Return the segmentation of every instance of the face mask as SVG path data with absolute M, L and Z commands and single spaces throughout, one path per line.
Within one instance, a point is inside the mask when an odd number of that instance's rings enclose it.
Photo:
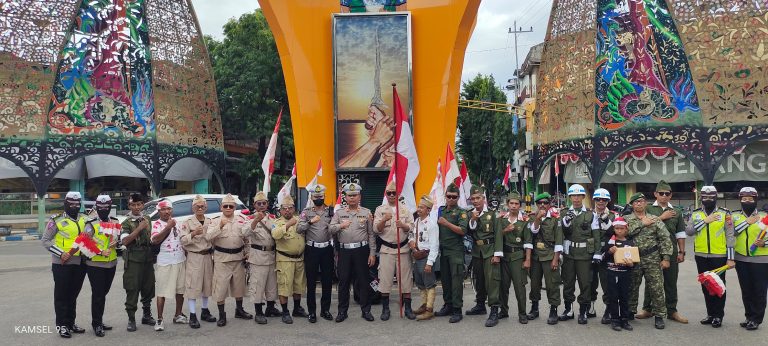
M 752 202 L 743 202 L 742 201 L 741 206 L 743 210 L 748 217 L 750 215 L 755 211 L 756 207 L 756 203 Z
M 706 209 L 710 210 L 714 209 L 714 208 L 716 204 L 716 200 L 704 200 L 703 199 L 702 204 Z
M 319 207 L 320 205 L 321 207 L 324 203 L 324 199 L 314 199 L 313 202 L 314 205 Z
M 98 215 L 101 220 L 109 220 L 110 209 L 108 208 L 104 208 L 106 209 L 98 209 L 96 210 Z
M 80 205 L 78 204 L 70 204 L 68 201 L 66 204 L 65 202 L 64 210 L 66 214 L 70 217 L 74 219 L 76 218 L 80 210 Z

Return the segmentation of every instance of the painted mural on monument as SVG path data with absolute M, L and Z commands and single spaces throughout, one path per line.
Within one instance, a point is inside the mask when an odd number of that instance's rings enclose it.
M 696 91 L 681 40 L 664 0 L 599 0 L 597 18 L 595 93 L 596 97 L 595 115 L 599 131 L 628 130 L 637 127 L 680 125 L 702 126 Z
M 60 55 L 56 78 L 52 90 L 51 104 L 46 121 L 50 135 L 100 136 L 134 138 L 152 138 L 155 133 L 154 109 L 148 32 L 144 0 L 102 0 L 98 1 L 83 1 L 70 27 L 70 31 Z
M 365 12 L 388 12 L 405 10 L 405 5 L 408 0 L 340 0 L 340 4 L 342 7 L 342 12 L 360 13 Z

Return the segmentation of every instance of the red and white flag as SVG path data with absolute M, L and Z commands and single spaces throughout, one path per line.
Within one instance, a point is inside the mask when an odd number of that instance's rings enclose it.
M 471 206 L 469 202 L 468 202 L 472 185 L 470 178 L 468 174 L 468 170 L 465 161 L 462 161 L 460 172 L 460 176 L 461 182 L 459 186 L 460 191 L 458 205 L 460 207 L 465 209 Z
M 342 192 L 341 189 L 338 190 L 336 202 L 334 208 L 334 213 L 341 209 L 343 206 Z
M 395 120 L 395 131 L 396 147 L 395 158 L 387 184 L 393 180 L 395 180 L 397 196 L 402 197 L 406 206 L 411 213 L 416 212 L 416 204 L 415 193 L 413 187 L 414 182 L 420 171 L 420 165 L 418 159 L 415 145 L 408 118 L 403 109 L 395 86 L 393 86 L 393 92 Z
M 441 164 L 440 160 L 438 160 L 435 180 L 431 189 L 429 195 L 433 202 L 433 206 L 430 212 L 429 216 L 432 221 L 437 222 L 438 218 L 438 213 L 439 207 L 445 205 L 445 190 L 443 184 L 443 177 L 441 168 Z
M 307 203 L 306 207 L 310 207 L 312 206 L 311 197 L 312 192 L 314 188 L 318 183 L 318 177 L 322 177 L 322 164 L 321 160 L 319 160 L 316 173 L 311 181 L 307 184 L 306 188 L 305 188 L 308 193 L 309 198 L 307 199 Z
M 265 177 L 262 190 L 267 196 L 270 191 L 270 184 L 271 176 L 274 171 L 274 164 L 277 141 L 278 132 L 282 114 L 282 109 L 281 107 L 276 124 L 264 157 L 262 163 L 261 167 L 264 172 Z
M 511 174 L 511 167 L 509 162 L 507 162 L 506 167 L 505 173 L 503 179 L 502 184 L 508 192 L 510 190 L 509 183 L 510 178 Z
M 291 191 L 293 187 L 293 183 L 296 178 L 296 166 L 295 163 L 292 171 L 292 175 L 279 191 L 277 195 L 277 202 L 279 206 L 285 198 L 291 195 Z
M 458 187 L 461 183 L 461 175 L 460 170 L 452 150 L 450 144 L 448 144 L 446 149 L 445 160 L 445 165 L 442 172 L 443 182 L 443 187 L 444 191 L 450 183 L 455 183 Z
M 560 172 L 560 168 L 559 157 L 561 155 L 555 155 L 554 164 L 554 172 L 556 176 L 559 176 Z

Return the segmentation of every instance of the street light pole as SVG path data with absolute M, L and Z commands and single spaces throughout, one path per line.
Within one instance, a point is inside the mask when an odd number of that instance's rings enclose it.
M 514 34 L 515 54 L 515 60 L 516 64 L 515 73 L 516 84 L 515 93 L 515 99 L 514 104 L 516 102 L 518 97 L 519 97 L 520 81 L 518 76 L 519 72 L 518 43 L 518 39 L 517 41 L 518 34 L 525 33 L 532 33 L 532 25 L 529 30 L 522 30 L 522 28 L 517 28 L 516 19 L 513 23 L 514 26 L 508 30 L 508 34 Z

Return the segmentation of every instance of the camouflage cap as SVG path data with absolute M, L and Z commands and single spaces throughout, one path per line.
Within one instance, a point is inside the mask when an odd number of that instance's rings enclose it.
M 458 186 L 454 183 L 452 183 L 448 185 L 446 189 L 446 192 L 454 193 L 458 193 L 460 192 Z
M 472 185 L 470 192 L 471 195 L 479 194 L 483 194 L 485 191 L 485 189 L 481 186 L 476 185 Z
M 536 196 L 534 200 L 536 202 L 537 202 L 544 199 L 551 199 L 551 196 L 548 192 L 544 192 L 537 195 Z
M 666 191 L 671 192 L 671 187 L 665 180 L 661 180 L 656 186 L 656 187 L 655 191 L 658 192 Z
M 630 204 L 640 199 L 645 199 L 645 197 L 643 193 L 639 192 L 637 192 L 630 197 L 629 202 Z
M 513 199 L 516 200 L 520 201 L 521 199 L 521 195 L 516 191 L 512 191 L 508 194 L 507 199 L 508 201 Z

